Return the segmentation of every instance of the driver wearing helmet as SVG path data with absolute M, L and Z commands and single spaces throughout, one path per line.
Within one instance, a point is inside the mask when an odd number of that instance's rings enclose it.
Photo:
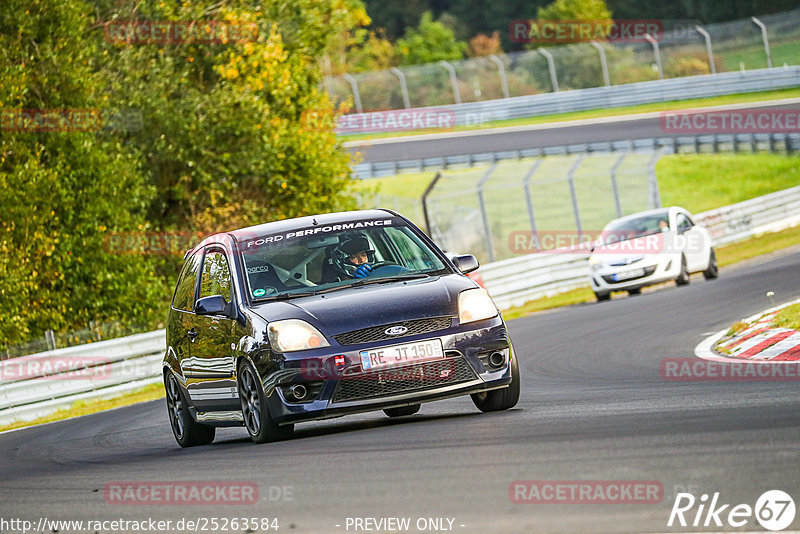
M 357 278 L 364 278 L 368 276 L 373 269 L 369 262 L 374 263 L 374 251 L 367 237 L 363 235 L 355 235 L 344 240 L 339 246 L 339 250 L 346 256 L 344 261 L 347 272 L 350 276 Z

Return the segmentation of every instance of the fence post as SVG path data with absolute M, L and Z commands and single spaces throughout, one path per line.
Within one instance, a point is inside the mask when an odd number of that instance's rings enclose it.
M 509 98 L 509 90 L 505 71 L 505 67 L 503 63 L 496 55 L 493 54 L 487 57 L 497 66 L 504 98 Z
M 557 75 L 555 68 L 553 56 L 546 49 L 542 48 L 538 48 L 537 51 L 547 60 L 551 81 L 553 92 L 559 92 L 559 88 L 558 84 Z
M 709 33 L 702 28 L 700 25 L 695 26 L 696 31 L 702 35 L 705 41 L 707 53 L 710 69 L 711 74 L 716 74 L 716 70 L 712 48 L 711 38 Z
M 653 48 L 656 63 L 659 75 L 659 79 L 663 80 L 664 79 L 661 59 L 659 46 L 658 41 L 648 34 L 645 34 L 645 39 L 650 42 Z
M 648 165 L 648 175 L 649 195 L 651 204 L 650 208 L 657 208 L 661 207 L 661 202 L 659 189 L 656 172 L 656 164 L 663 154 L 662 150 L 658 148 L 653 155 Z
M 484 229 L 487 247 L 489 262 L 495 261 L 495 255 L 494 246 L 485 203 L 485 199 L 483 193 L 483 189 L 486 183 L 489 180 L 497 165 L 494 161 L 479 182 L 477 186 L 477 191 L 479 203 Z
M 600 56 L 601 65 L 604 83 L 606 87 L 610 86 L 610 79 L 605 51 L 601 45 L 593 39 L 590 43 L 598 52 Z
M 531 195 L 530 186 L 531 179 L 537 171 L 542 162 L 542 159 L 537 159 L 532 166 L 526 175 L 523 181 L 523 185 L 525 194 L 529 220 L 532 233 L 532 237 L 537 234 L 537 229 L 533 204 Z M 535 241 L 537 249 L 539 248 L 539 241 L 537 238 Z
M 577 231 L 578 233 L 578 238 L 581 239 L 582 235 L 582 223 L 581 221 L 577 196 L 574 184 L 574 174 L 582 163 L 585 155 L 581 154 L 568 172 L 568 180 L 572 202 Z
M 448 70 L 451 85 L 454 96 L 455 104 L 462 104 L 460 93 L 458 86 L 456 73 L 454 67 L 448 61 L 442 60 L 438 63 Z
M 627 156 L 627 154 L 621 154 L 613 165 L 610 171 L 610 175 L 615 204 L 616 209 L 617 217 L 622 217 L 622 212 L 617 181 L 616 178 L 617 171 L 619 167 Z
M 350 84 L 352 92 L 354 97 L 354 101 L 357 113 L 363 113 L 363 109 L 359 91 L 357 81 L 352 75 L 346 73 L 342 75 L 345 80 Z
M 403 72 L 399 69 L 395 67 L 391 67 L 390 70 L 399 80 L 401 85 L 401 92 L 405 109 L 410 109 L 410 100 L 407 86 L 406 79 Z
M 426 229 L 425 229 L 429 236 L 432 236 L 431 226 L 427 202 L 427 198 L 434 188 L 436 184 L 441 178 L 441 172 L 437 172 L 432 180 L 427 187 L 422 196 L 421 199 L 422 206 Z
M 772 68 L 771 52 L 768 40 L 767 31 L 766 27 L 759 19 L 755 17 L 751 17 L 752 22 L 760 28 L 766 57 L 767 63 L 768 68 Z
M 55 350 L 56 348 L 55 338 L 53 330 L 49 329 L 45 331 L 45 339 L 48 350 Z

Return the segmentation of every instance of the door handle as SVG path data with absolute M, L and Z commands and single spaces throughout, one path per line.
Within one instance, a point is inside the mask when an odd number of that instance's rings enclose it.
M 187 332 L 187 335 L 190 339 L 193 342 L 198 334 L 198 332 L 193 328 Z

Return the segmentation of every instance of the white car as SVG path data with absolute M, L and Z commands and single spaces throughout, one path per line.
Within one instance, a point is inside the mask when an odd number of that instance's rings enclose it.
M 608 300 L 613 291 L 626 291 L 630 294 L 639 294 L 642 287 L 672 280 L 679 285 L 689 284 L 691 273 L 702 272 L 707 280 L 718 277 L 717 262 L 710 235 L 707 229 L 694 223 L 692 216 L 687 210 L 674 206 L 641 212 L 611 221 L 603 230 L 600 237 L 593 247 L 589 262 L 589 276 L 592 289 L 598 301 Z

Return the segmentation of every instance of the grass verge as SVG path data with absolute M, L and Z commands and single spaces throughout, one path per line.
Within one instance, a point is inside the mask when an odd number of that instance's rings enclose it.
M 458 131 L 479 130 L 502 127 L 539 124 L 586 119 L 611 117 L 630 114 L 687 109 L 691 108 L 716 106 L 800 97 L 800 88 L 792 88 L 773 91 L 767 91 L 703 98 L 680 100 L 614 108 L 609 108 L 545 115 L 515 119 L 511 119 L 487 122 L 479 125 L 456 127 L 448 131 Z M 442 132 L 442 129 L 422 129 L 412 131 L 346 135 L 338 136 L 342 142 L 395 137 L 401 137 Z
M 0 432 L 30 426 L 86 415 L 115 408 L 158 399 L 165 396 L 163 384 L 153 384 L 123 395 L 109 399 L 88 401 L 76 401 L 71 407 L 59 410 L 49 415 L 30 421 L 20 421 L 0 427 Z
M 727 245 L 716 249 L 719 267 L 725 267 L 758 256 L 800 244 L 800 226 L 778 232 L 757 236 L 744 241 Z M 593 293 L 587 283 L 587 286 L 552 296 L 537 299 L 516 307 L 509 308 L 503 312 L 503 317 L 507 320 L 523 317 L 536 312 L 559 307 L 595 301 Z M 795 308 L 788 312 L 787 321 L 794 321 L 795 326 L 786 326 L 786 328 L 800 328 L 800 305 L 794 305 L 784 309 Z
M 791 329 L 800 330 L 800 303 L 785 307 L 778 312 L 772 321 L 772 326 Z

